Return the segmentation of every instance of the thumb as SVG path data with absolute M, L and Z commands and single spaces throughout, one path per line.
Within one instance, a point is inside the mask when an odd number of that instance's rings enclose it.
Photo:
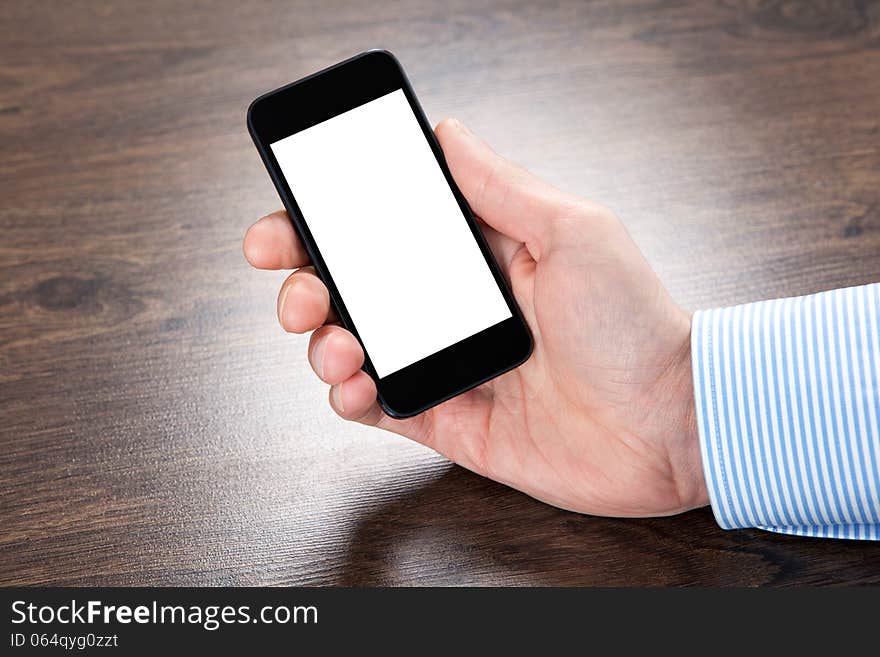
M 437 126 L 435 132 L 455 181 L 473 211 L 492 228 L 526 245 L 535 260 L 547 250 L 551 237 L 552 224 L 555 218 L 573 206 L 574 199 L 541 180 L 524 168 L 501 157 L 484 141 L 475 135 L 456 119 L 446 119 Z

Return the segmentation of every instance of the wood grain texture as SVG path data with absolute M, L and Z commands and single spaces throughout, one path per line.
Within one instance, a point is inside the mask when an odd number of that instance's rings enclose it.
M 722 532 L 706 509 L 667 519 L 617 520 L 567 514 L 462 470 L 415 444 L 335 419 L 304 358 L 306 339 L 285 335 L 276 324 L 274 300 L 283 273 L 254 273 L 244 264 L 239 243 L 248 224 L 279 203 L 244 127 L 245 107 L 258 94 L 365 49 L 384 46 L 399 54 L 432 120 L 455 114 L 509 156 L 569 190 L 603 201 L 616 209 L 677 299 L 691 309 L 880 280 L 880 4 L 862 1 L 588 2 L 318 2 L 157 2 L 8 2 L 0 5 L 0 463 L 0 584 L 208 585 L 241 584 L 443 584 L 774 585 L 880 583 L 880 545 L 784 537 L 756 531 Z

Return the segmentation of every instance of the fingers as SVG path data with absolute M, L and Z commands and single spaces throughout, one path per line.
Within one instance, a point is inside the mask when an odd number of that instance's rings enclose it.
M 377 390 L 374 382 L 363 370 L 359 370 L 343 381 L 331 386 L 329 394 L 330 405 L 336 413 L 345 419 L 380 428 L 408 438 L 432 448 L 432 434 L 430 430 L 429 412 L 405 419 L 394 419 L 385 414 L 377 402 Z
M 426 414 L 401 420 L 392 418 L 385 414 L 377 402 L 377 391 L 375 383 L 361 368 L 364 362 L 364 352 L 353 334 L 339 326 L 324 326 L 313 333 L 309 348 L 309 361 L 314 371 L 322 381 L 331 384 L 329 395 L 330 405 L 341 418 L 390 431 L 430 446 L 431 434 L 427 429 L 429 425 Z
M 381 411 L 378 407 L 376 400 L 377 393 L 375 383 L 364 371 L 358 371 L 346 379 L 331 386 L 329 396 L 331 407 L 342 417 L 349 420 L 363 421 L 369 424 L 374 424 L 378 421 Z
M 330 325 L 318 329 L 312 334 L 309 347 L 309 361 L 313 369 L 321 380 L 332 385 L 341 383 L 358 372 L 364 363 L 364 353 L 358 341 L 350 332 L 340 327 Z
M 513 258 L 524 244 L 515 240 L 499 232 L 478 218 L 478 223 L 483 234 L 489 246 L 495 257 L 508 279 L 510 267 Z
M 243 247 L 245 258 L 253 267 L 261 269 L 295 269 L 309 264 L 309 258 L 294 230 L 286 211 L 279 210 L 262 218 L 249 228 L 244 238 Z
M 313 268 L 307 267 L 298 270 L 288 277 L 282 286 L 278 299 L 277 310 L 279 321 L 286 331 L 294 333 L 305 333 L 316 329 L 328 322 L 335 319 L 331 314 L 329 294 L 326 287 L 314 273 Z
M 575 199 L 539 179 L 528 171 L 498 155 L 483 140 L 476 136 L 455 119 L 446 119 L 437 126 L 436 133 L 453 176 L 474 212 L 493 228 L 517 241 L 525 243 L 536 259 L 541 251 L 547 247 L 554 218 L 574 205 Z

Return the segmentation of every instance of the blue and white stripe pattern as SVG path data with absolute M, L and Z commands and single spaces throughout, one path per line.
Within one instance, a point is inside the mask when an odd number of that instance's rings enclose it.
M 803 297 L 767 301 L 695 313 L 692 329 L 692 356 L 695 393 L 703 466 L 711 503 L 717 522 L 725 529 L 749 527 L 806 536 L 880 540 L 880 283 L 831 291 Z

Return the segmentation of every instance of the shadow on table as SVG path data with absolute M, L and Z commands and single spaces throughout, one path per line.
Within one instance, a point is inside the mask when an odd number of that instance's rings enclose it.
M 615 585 L 758 584 L 772 580 L 779 568 L 759 553 L 732 546 L 729 533 L 719 532 L 707 508 L 672 518 L 630 520 L 601 518 L 562 511 L 457 467 L 452 468 L 425 486 L 407 491 L 365 516 L 354 531 L 337 584 L 348 586 L 414 585 Z

